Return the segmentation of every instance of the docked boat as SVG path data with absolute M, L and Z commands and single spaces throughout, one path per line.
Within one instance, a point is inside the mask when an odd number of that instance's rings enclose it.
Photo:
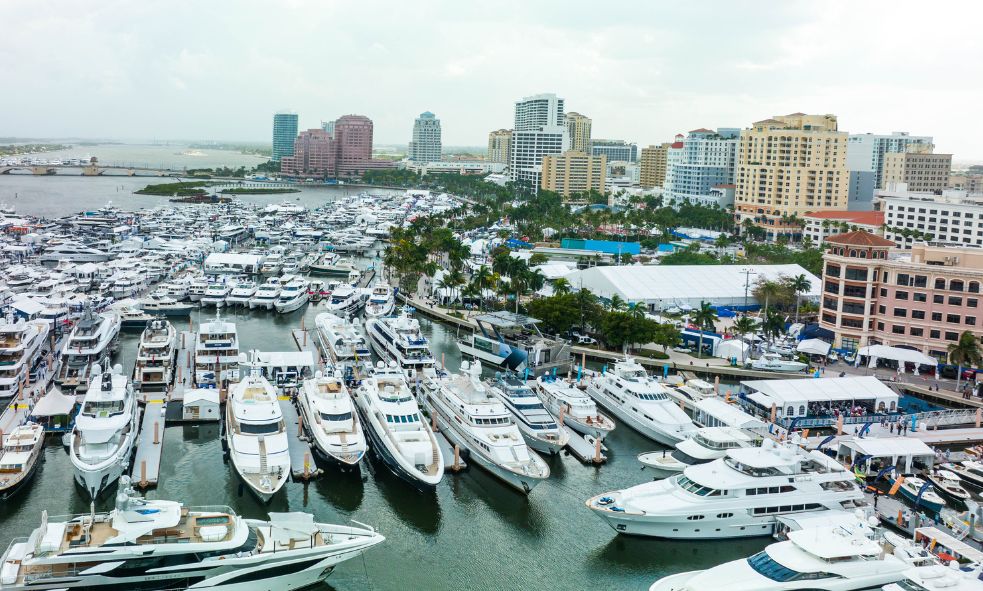
M 312 279 L 308 285 L 308 295 L 310 303 L 319 303 L 325 297 L 330 296 L 330 290 L 326 289 L 325 281 L 320 279 Z
M 963 484 L 969 486 L 978 491 L 983 491 L 983 463 L 975 460 L 968 460 L 955 464 L 948 465 L 947 468 L 959 477 Z
M 97 363 L 93 370 L 92 384 L 86 393 L 69 440 L 70 459 L 73 466 L 75 480 L 91 499 L 97 498 L 104 490 L 113 485 L 128 468 L 135 445 L 138 429 L 138 410 L 132 386 L 124 376 L 120 365 L 103 370 Z
M 569 433 L 560 426 L 557 420 L 545 407 L 540 399 L 524 380 L 513 374 L 497 372 L 490 389 L 491 393 L 499 398 L 511 415 L 529 447 L 536 451 L 552 455 L 559 453 L 569 440 Z
M 903 577 L 900 581 L 883 586 L 883 591 L 935 591 L 944 589 L 946 591 L 983 591 L 983 564 L 977 563 L 964 567 L 959 565 L 953 566 L 930 565 L 926 566 L 916 566 L 904 572 Z
M 97 314 L 90 307 L 86 307 L 65 343 L 61 353 L 61 366 L 55 378 L 56 383 L 65 391 L 75 390 L 83 393 L 88 386 L 92 371 L 96 366 L 109 367 L 111 357 L 118 347 L 118 341 L 121 324 L 120 316 L 115 312 L 109 311 Z
M 191 281 L 188 287 L 188 299 L 193 302 L 198 302 L 200 301 L 211 284 L 205 277 L 198 277 Z
M 316 275 L 321 275 L 330 277 L 347 278 L 351 277 L 353 273 L 357 273 L 358 269 L 352 259 L 348 258 L 341 258 L 335 253 L 329 252 L 323 254 L 318 261 L 310 265 L 310 273 Z
M 435 387 L 424 389 L 422 396 L 431 415 L 448 441 L 466 451 L 469 462 L 473 462 L 517 491 L 528 494 L 551 474 L 548 465 L 527 446 L 521 433 L 502 402 L 481 380 L 481 363 L 470 364 L 465 360 L 461 366 L 461 373 L 435 380 Z
M 372 449 L 393 473 L 418 488 L 434 488 L 444 475 L 444 459 L 435 436 L 428 423 L 421 415 L 418 404 L 408 386 L 403 372 L 394 365 L 387 366 L 380 361 L 374 373 L 363 380 L 353 394 L 355 402 Z
M 235 471 L 253 494 L 263 502 L 269 502 L 282 487 L 290 476 L 291 468 L 285 424 L 275 388 L 255 369 L 241 381 L 230 388 L 230 397 L 226 405 L 225 426 L 225 437 L 227 449 Z
M 46 510 L 41 515 L 41 525 L 26 538 L 15 538 L 0 559 L 0 591 L 100 589 L 117 591 L 186 589 L 271 590 L 284 591 L 303 589 L 323 582 L 337 564 L 359 556 L 364 551 L 384 541 L 384 537 L 368 526 L 333 525 L 315 522 L 311 513 L 270 513 L 269 520 L 245 519 L 226 506 L 188 507 L 177 501 L 143 499 L 136 494 L 127 477 L 119 479 L 119 492 L 112 511 L 50 519 Z
M 226 299 L 226 304 L 230 306 L 238 305 L 245 306 L 249 306 L 251 300 L 258 290 L 256 283 L 252 281 L 247 280 L 234 283 Z
M 681 400 L 687 403 L 697 402 L 706 398 L 711 398 L 716 397 L 716 388 L 712 383 L 696 378 L 692 378 L 670 389 L 670 395 L 677 400 Z
M 946 506 L 946 502 L 935 490 L 931 483 L 922 478 L 913 475 L 901 476 L 902 481 L 898 490 L 899 494 L 916 508 L 923 508 L 934 513 L 938 513 Z M 895 477 L 890 476 L 886 479 L 893 487 L 897 481 Z
M 669 389 L 648 375 L 643 366 L 633 359 L 627 358 L 615 363 L 613 368 L 586 376 L 586 391 L 594 400 L 611 413 L 623 424 L 632 428 L 646 437 L 667 446 L 672 446 L 695 433 L 697 428 L 690 418 L 669 395 Z
M 315 318 L 316 334 L 319 347 L 332 366 L 344 369 L 363 369 L 362 374 L 368 374 L 371 369 L 371 355 L 368 344 L 361 332 L 358 318 L 345 319 L 330 313 L 319 313 Z
M 249 300 L 249 309 L 261 308 L 269 310 L 274 308 L 275 303 L 278 299 L 282 289 L 281 283 L 278 278 L 270 278 L 257 288 L 256 292 Z
M 147 314 L 180 317 L 189 317 L 194 307 L 192 304 L 181 302 L 174 298 L 160 294 L 152 294 L 140 302 L 142 309 Z
M 0 435 L 0 501 L 7 500 L 24 488 L 34 475 L 43 461 L 44 435 L 44 428 L 37 423 L 29 422 L 16 427 L 9 433 Z
M 331 313 L 341 317 L 351 317 L 357 314 L 361 310 L 365 303 L 361 290 L 353 285 L 343 283 L 337 285 L 332 291 L 330 296 L 321 302 L 321 307 Z
M 283 286 L 279 296 L 274 303 L 274 307 L 278 313 L 287 313 L 292 312 L 302 307 L 308 303 L 307 282 L 301 279 L 295 279 L 288 282 Z
M 595 402 L 577 383 L 550 375 L 544 375 L 535 380 L 534 390 L 548 411 L 559 418 L 562 423 L 580 434 L 603 440 L 615 427 L 614 421 L 599 411 Z
M 973 499 L 972 495 L 962 486 L 962 481 L 960 477 L 949 470 L 943 469 L 934 469 L 925 473 L 924 477 L 944 499 L 961 508 L 965 508 Z
M 385 362 L 393 362 L 411 378 L 420 375 L 428 375 L 434 371 L 435 359 L 429 347 L 429 342 L 421 332 L 419 321 L 411 316 L 405 307 L 398 316 L 392 316 L 368 319 L 365 325 L 369 342 L 374 352 Z
M 40 262 L 57 263 L 64 261 L 76 263 L 95 262 L 103 262 L 108 261 L 111 257 L 110 253 L 97 249 L 78 244 L 70 243 L 65 242 L 59 245 L 53 246 L 46 248 L 39 258 Z
M 320 371 L 312 378 L 305 380 L 298 396 L 298 402 L 304 424 L 310 434 L 315 454 L 322 460 L 348 467 L 358 465 L 367 450 L 367 441 L 352 399 L 339 370 L 335 375 L 322 375 Z
M 709 462 L 726 456 L 727 449 L 758 446 L 762 438 L 744 430 L 732 427 L 705 427 L 699 429 L 690 437 L 675 444 L 674 449 L 649 452 L 638 454 L 638 461 L 655 473 L 657 477 L 667 477 L 681 472 L 689 466 Z
M 463 356 L 480 361 L 484 366 L 513 371 L 521 375 L 538 376 L 557 371 L 565 371 L 571 367 L 572 361 L 569 344 L 562 340 L 546 337 L 536 328 L 540 320 L 506 311 L 499 311 L 474 317 L 478 327 L 476 331 L 458 341 L 458 346 Z
M 384 282 L 379 282 L 373 287 L 365 304 L 365 313 L 367 317 L 379 317 L 391 315 L 395 308 L 395 293 L 388 283 Z
M 231 292 L 231 288 L 228 284 L 222 283 L 212 283 L 205 291 L 200 301 L 202 306 L 207 306 L 222 307 L 226 304 L 226 299 Z
M 141 336 L 133 372 L 133 381 L 141 390 L 157 390 L 166 389 L 173 379 L 174 361 L 177 353 L 176 338 L 176 331 L 173 325 L 164 319 L 159 318 L 150 321 Z
M 217 319 L 213 321 L 201 323 L 196 337 L 194 357 L 195 369 L 195 382 L 197 386 L 202 387 L 212 386 L 217 387 L 226 382 L 238 381 L 239 375 L 240 351 L 237 330 L 234 323 Z
M 119 311 L 121 330 L 142 330 L 151 319 L 155 318 L 155 315 L 134 306 L 128 306 L 120 309 Z
M 765 353 L 759 358 L 751 361 L 750 365 L 752 369 L 764 371 L 768 371 L 790 373 L 801 372 L 807 369 L 808 365 L 802 362 L 786 360 L 778 353 Z
M 33 383 L 32 376 L 36 378 L 41 364 L 43 364 L 48 352 L 48 336 L 50 328 L 49 324 L 43 320 L 26 321 L 22 319 L 15 322 L 12 318 L 0 321 L 0 400 L 9 399 L 17 395 L 19 390 Z
M 820 451 L 806 451 L 794 445 L 765 439 L 760 447 L 729 449 L 725 457 L 708 463 L 689 466 L 681 474 L 616 491 L 607 492 L 588 499 L 586 505 L 618 533 L 676 539 L 705 539 L 762 536 L 773 535 L 778 516 L 825 510 L 852 510 L 864 502 L 863 493 L 857 485 L 853 473 Z

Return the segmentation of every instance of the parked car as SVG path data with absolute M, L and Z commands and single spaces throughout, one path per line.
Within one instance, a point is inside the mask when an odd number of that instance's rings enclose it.
M 582 334 L 578 330 L 574 330 L 569 333 L 571 342 L 580 345 L 593 345 L 597 343 L 596 339 L 586 335 Z

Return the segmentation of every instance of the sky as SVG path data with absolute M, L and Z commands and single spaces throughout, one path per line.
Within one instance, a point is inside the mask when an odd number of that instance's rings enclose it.
M 980 109 L 983 104 L 983 35 L 979 35 L 983 4 L 976 2 L 732 0 L 605 2 L 509 0 L 490 2 L 433 1 L 227 0 L 149 2 L 128 0 L 3 0 L 0 24 L 0 136 L 269 141 L 274 111 L 297 111 L 303 129 L 351 112 L 374 119 L 376 144 L 408 142 L 415 116 L 429 109 L 442 120 L 444 146 L 484 146 L 489 130 L 511 127 L 513 102 L 523 96 L 552 91 L 566 100 L 566 108 L 593 118 L 593 137 L 627 139 L 645 145 L 671 140 L 675 134 L 702 127 L 747 127 L 754 121 L 794 112 L 837 114 L 840 129 L 854 133 L 903 131 L 934 136 L 938 152 L 954 153 L 957 161 L 983 161 Z

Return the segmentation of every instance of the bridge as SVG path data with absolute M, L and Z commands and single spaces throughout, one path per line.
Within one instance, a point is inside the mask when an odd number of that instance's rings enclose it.
M 126 165 L 101 165 L 97 164 L 79 165 L 6 165 L 0 166 L 0 175 L 6 175 L 16 171 L 25 172 L 38 176 L 51 176 L 66 171 L 80 171 L 81 176 L 126 176 L 169 177 L 187 176 L 187 171 L 181 170 L 161 169 L 163 168 L 137 165 L 130 166 Z

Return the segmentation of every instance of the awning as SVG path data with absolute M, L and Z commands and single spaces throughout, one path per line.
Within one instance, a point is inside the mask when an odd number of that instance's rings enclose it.
M 863 356 L 871 357 L 877 359 L 888 359 L 900 362 L 908 362 L 923 365 L 937 366 L 938 360 L 934 358 L 917 351 L 884 345 L 872 345 L 860 348 L 858 352 L 858 357 Z
M 65 394 L 57 387 L 52 387 L 44 396 L 38 400 L 30 414 L 35 417 L 47 417 L 65 415 L 70 414 L 76 403 L 76 398 Z
M 828 343 L 820 339 L 805 339 L 807 340 L 800 341 L 796 349 L 799 352 L 815 355 L 828 355 L 831 345 Z

